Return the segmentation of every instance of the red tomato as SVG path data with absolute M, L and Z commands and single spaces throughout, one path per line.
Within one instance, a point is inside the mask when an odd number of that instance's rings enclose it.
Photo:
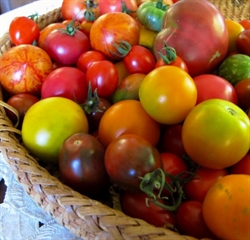
M 77 102 L 78 103 L 83 103 L 86 99 L 87 98 L 88 86 L 85 78 L 85 74 L 78 69 L 73 67 L 61 67 L 52 71 L 45 79 L 42 85 L 41 92 L 41 96 L 42 98 L 46 98 L 55 96 L 59 96 L 67 98 Z
M 250 29 L 246 30 L 245 30 L 241 32 L 240 33 L 237 37 L 236 40 L 236 45 L 237 49 L 240 53 L 245 54 L 249 56 L 250 56 Z
M 134 45 L 126 56 L 123 58 L 123 62 L 127 70 L 130 74 L 137 73 L 141 73 L 146 74 L 153 70 L 155 66 L 155 60 L 154 56 L 151 52 L 151 51 L 146 48 L 146 47 L 138 45 Z
M 10 39 L 15 45 L 26 44 L 32 44 L 38 41 L 40 35 L 40 31 L 39 27 L 35 21 L 35 20 L 29 18 L 29 17 L 22 16 L 20 17 L 15 17 L 11 22 L 9 28 L 9 33 Z
M 197 201 L 185 201 L 187 202 L 183 202 L 177 210 L 175 215 L 176 219 L 176 227 L 181 234 L 191 236 L 198 239 L 208 238 L 211 239 L 217 239 L 211 231 L 210 231 L 205 222 L 202 213 L 202 203 L 201 203 Z
M 168 125 L 164 131 L 163 131 L 161 139 L 160 138 L 159 148 L 161 152 L 169 152 L 175 154 L 180 157 L 184 157 L 182 156 L 186 154 L 182 141 L 182 124 L 175 124 L 171 125 Z
M 62 145 L 60 150 L 59 157 L 59 168 L 62 179 L 64 183 L 83 194 L 85 194 L 88 196 L 94 196 L 102 194 L 104 189 L 106 190 L 109 185 L 109 178 L 104 165 L 104 159 L 105 149 L 95 137 L 89 134 L 85 133 L 75 133 L 65 140 Z
M 188 171 L 188 169 L 187 165 L 182 158 L 176 155 L 176 154 L 165 152 L 161 152 L 163 153 L 160 153 L 162 160 L 163 164 L 163 168 L 164 172 L 165 172 L 174 176 L 176 176 L 181 173 Z
M 109 145 L 111 141 L 123 134 L 136 134 L 144 138 L 149 141 L 152 145 L 156 146 L 159 140 L 160 134 L 160 128 L 159 124 L 150 117 L 145 111 L 142 106 L 140 102 L 136 100 L 124 100 L 116 103 L 109 107 L 105 112 L 102 117 L 100 121 L 98 132 L 99 132 L 99 139 L 102 144 L 106 147 Z
M 242 108 L 244 111 L 250 108 L 250 78 L 246 79 L 244 79 L 240 81 L 235 85 L 234 86 L 235 90 L 237 94 L 238 102 L 238 106 Z
M 53 70 L 53 64 L 48 54 L 42 49 L 33 45 L 27 44 L 23 44 L 13 47 L 3 54 L 0 59 L 0 66 L 1 78 L 0 80 L 2 85 L 7 92 L 11 94 L 24 93 L 29 93 L 39 95 L 41 89 L 42 83 L 47 75 Z
M 88 68 L 86 72 L 86 80 L 88 84 L 91 83 L 92 89 L 92 91 L 96 91 L 94 90 L 97 89 L 98 96 L 101 97 L 105 98 L 111 96 L 115 90 L 118 84 L 118 78 L 119 80 L 118 72 L 114 64 L 110 61 L 106 60 L 101 60 L 103 61 L 96 61 L 91 64 Z
M 100 14 L 102 15 L 109 12 L 123 12 L 128 14 L 134 17 L 136 16 L 137 7 L 137 1 L 135 0 L 99 0 L 99 2 Z
M 78 62 L 77 61 L 81 54 L 89 50 L 90 50 L 90 43 L 88 37 L 82 32 L 69 25 L 68 24 L 66 28 L 56 29 L 49 33 L 44 42 L 44 48 L 45 50 L 50 56 L 54 61 L 62 65 L 74 65 Z
M 216 183 L 216 181 L 222 177 L 227 175 L 228 173 L 226 169 L 218 169 L 220 170 L 211 169 L 203 167 L 199 167 L 197 171 L 195 173 L 195 177 L 185 184 L 183 189 L 187 200 L 191 200 L 198 201 L 202 203 L 208 190 Z
M 129 50 L 129 47 L 135 45 L 139 43 L 140 32 L 139 27 L 136 21 L 130 16 L 124 13 L 118 12 L 110 12 L 100 16 L 93 24 L 90 31 L 90 39 L 91 45 L 93 49 L 101 52 L 108 58 L 115 60 L 122 59 L 126 55 Z
M 164 42 L 175 49 L 178 56 L 181 57 L 186 64 L 188 68 L 189 73 L 192 77 L 213 71 L 221 62 L 226 56 L 228 48 L 228 30 L 225 23 L 224 17 L 217 7 L 216 9 L 210 1 L 202 1 L 192 0 L 190 1 L 179 1 L 166 10 L 166 14 L 164 16 L 162 24 L 162 30 L 157 35 L 154 42 L 153 51 L 157 61 L 160 57 L 159 53 L 164 46 Z
M 250 19 L 243 19 L 238 22 L 245 28 L 243 29 L 250 29 Z
M 12 96 L 7 100 L 7 104 L 8 104 L 13 107 L 18 111 L 19 115 L 19 126 L 21 126 L 24 116 L 28 110 L 32 105 L 40 100 L 39 98 L 33 95 L 26 93 L 19 93 L 21 94 L 16 94 Z M 11 111 L 7 109 L 6 108 L 6 113 L 8 117 L 12 120 L 13 124 L 17 122 L 17 118 L 15 114 Z
M 162 67 L 160 66 L 170 65 L 179 67 L 188 73 L 188 69 L 186 63 L 178 56 L 176 56 L 176 59 L 172 62 L 168 64 L 169 63 L 165 63 L 163 59 L 161 58 L 158 59 L 156 63 L 155 68 Z
M 248 152 L 241 160 L 229 168 L 229 172 L 232 174 L 246 174 L 250 175 L 250 152 Z
M 162 208 L 153 203 L 149 202 L 147 206 L 146 201 L 147 196 L 145 193 L 141 192 L 130 192 L 126 191 L 121 194 L 121 200 L 120 198 L 122 211 L 127 215 L 134 218 L 138 218 L 143 220 L 157 227 L 161 227 L 168 228 L 174 227 L 175 223 L 175 219 L 174 215 L 171 211 L 165 210 Z
M 86 73 L 86 72 L 88 68 L 93 62 L 98 61 L 104 60 L 106 59 L 104 55 L 101 53 L 97 51 L 93 50 L 89 50 L 81 54 L 77 61 L 77 68 Z
M 227 100 L 237 105 L 238 101 L 237 98 L 237 94 L 235 90 L 233 85 L 228 81 L 225 79 L 220 77 L 213 74 L 203 74 L 193 78 L 194 81 L 197 88 L 197 100 L 196 104 L 198 104 L 203 101 L 214 98 Z
M 122 134 L 121 136 L 115 139 L 110 143 L 106 149 L 104 159 L 106 169 L 109 176 L 112 182 L 116 184 L 122 188 L 127 190 L 140 191 L 140 183 L 141 181 L 139 177 L 144 177 L 145 174 L 153 171 L 158 168 L 162 168 L 162 163 L 160 155 L 156 148 L 149 142 L 144 138 L 138 135 L 134 134 Z

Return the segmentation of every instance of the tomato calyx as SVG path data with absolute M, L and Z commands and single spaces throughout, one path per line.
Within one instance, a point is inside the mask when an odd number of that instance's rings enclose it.
M 164 11 L 166 11 L 168 9 L 169 5 L 168 4 L 164 4 L 163 1 L 164 0 L 157 0 L 156 5 L 155 3 L 155 7 Z
M 74 36 L 76 32 L 79 28 L 79 26 L 75 27 L 74 24 L 75 24 L 75 20 L 73 20 L 67 24 L 66 27 L 66 28 L 59 29 L 64 33 L 68 35 L 73 36 Z
M 136 13 L 136 11 L 131 11 L 133 10 L 128 9 L 126 3 L 123 1 L 121 2 L 122 6 L 122 12 L 128 14 L 129 15 L 133 13 Z
M 95 14 L 95 10 L 98 6 L 99 5 L 93 2 L 95 1 L 91 0 L 87 0 L 85 3 L 86 7 L 86 11 L 84 13 L 84 17 L 87 21 L 91 21 L 92 22 L 96 20 L 97 18 L 97 16 Z
M 145 199 L 147 203 L 151 202 L 162 208 L 173 212 L 177 210 L 181 203 L 184 197 L 184 192 L 182 188 L 184 184 L 192 179 L 195 175 L 194 173 L 190 173 L 184 172 L 179 174 L 175 176 L 171 174 L 164 172 L 160 167 L 152 172 L 145 174 L 145 176 L 140 178 L 142 180 L 140 184 L 140 190 L 147 194 L 149 198 Z M 170 197 L 162 195 L 163 190 L 168 190 L 166 191 L 170 193 Z M 170 183 L 166 181 L 166 177 L 170 179 Z M 165 200 L 167 203 L 163 202 L 158 200 Z M 190 177 L 187 177 L 186 174 L 190 174 Z M 155 193 L 157 189 L 158 194 Z
M 165 64 L 169 64 L 175 61 L 177 56 L 176 54 L 176 50 L 174 48 L 167 45 L 166 41 L 163 42 L 164 47 L 163 47 L 159 53 L 158 51 L 158 53 L 163 60 Z M 164 54 L 161 52 L 162 51 L 164 51 Z
M 34 13 L 36 14 L 32 14 L 28 16 L 28 18 L 36 22 L 37 24 L 38 14 L 39 13 Z
M 101 111 L 98 107 L 100 100 L 98 96 L 97 89 L 97 88 L 92 92 L 92 87 L 90 82 L 88 88 L 87 98 L 84 103 L 80 104 L 80 105 L 86 114 L 89 114 L 97 112 L 101 112 Z
M 113 54 L 117 56 L 122 58 L 126 56 L 130 51 L 132 48 L 131 44 L 128 42 L 124 40 L 121 41 L 115 42 L 114 42 L 113 46 L 114 46 L 118 53 L 110 51 Z

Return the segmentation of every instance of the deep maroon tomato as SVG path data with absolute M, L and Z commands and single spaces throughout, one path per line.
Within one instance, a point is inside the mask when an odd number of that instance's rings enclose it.
M 28 18 L 30 17 L 20 16 L 22 17 L 17 17 L 12 20 L 9 27 L 9 35 L 12 42 L 13 43 L 16 45 L 25 44 L 32 44 L 38 41 L 40 34 L 40 30 L 35 20 Z
M 41 96 L 42 98 L 46 98 L 54 96 L 59 96 L 67 98 L 77 102 L 78 103 L 83 103 L 84 101 L 87 97 L 88 86 L 85 78 L 85 74 L 81 71 L 78 69 L 74 67 L 59 67 L 51 72 L 45 79 L 42 85 L 41 92 Z
M 137 73 L 141 73 L 146 74 L 153 70 L 155 66 L 156 61 L 153 54 L 152 54 L 150 50 L 143 46 L 137 45 L 133 45 L 131 49 L 127 55 L 123 58 L 123 62 L 125 67 L 130 74 Z
M 250 56 L 250 29 L 246 29 L 248 30 L 245 30 L 241 32 L 240 33 L 237 37 L 236 40 L 236 45 L 237 49 L 240 53 L 245 54 L 249 56 Z
M 68 25 L 64 28 L 58 29 L 56 29 L 49 33 L 44 41 L 44 48 L 45 50 L 54 61 L 62 65 L 71 66 L 69 65 L 74 65 L 78 62 L 77 61 L 81 54 L 89 50 L 90 50 L 90 43 L 89 39 L 84 33 L 79 30 L 72 28 Z
M 64 183 L 83 194 L 90 196 L 94 196 L 99 195 L 109 186 L 109 178 L 106 171 L 104 164 L 104 159 L 105 149 L 95 137 L 89 134 L 85 133 L 77 133 L 72 135 L 64 141 L 61 147 L 59 157 L 59 168 L 62 180 Z
M 250 152 L 248 152 L 241 160 L 229 168 L 229 173 L 234 174 L 246 174 L 250 175 Z
M 39 101 L 39 99 L 38 97 L 28 93 L 19 93 L 21 94 L 16 94 L 12 96 L 7 100 L 7 104 L 8 104 L 13 107 L 18 111 L 19 117 L 19 126 L 21 126 L 22 121 L 24 117 L 24 116 L 30 107 L 35 103 Z M 17 123 L 17 118 L 15 114 L 11 111 L 7 109 L 6 108 L 6 113 L 7 115 L 15 125 L 16 121 Z
M 167 128 L 163 130 L 162 136 L 159 143 L 159 148 L 161 152 L 169 152 L 175 154 L 180 157 L 181 157 L 186 154 L 186 152 L 183 146 L 182 139 L 182 124 L 172 124 L 174 125 L 169 125 L 165 127 Z
M 175 49 L 178 56 L 181 57 L 188 67 L 189 74 L 193 77 L 202 74 L 212 72 L 225 57 L 228 50 L 228 30 L 225 23 L 224 17 L 220 11 L 209 1 L 188 0 L 190 1 L 179 1 L 166 10 L 162 23 L 162 30 L 157 35 L 154 42 L 153 50 L 156 60 L 160 58 L 159 53 L 164 46 L 164 42 Z
M 203 167 L 199 167 L 194 178 L 185 184 L 183 189 L 185 194 L 186 199 L 191 200 L 198 201 L 202 203 L 208 190 L 215 184 L 215 182 L 224 176 L 226 176 L 228 173 L 226 169 L 211 169 Z
M 94 90 L 97 89 L 98 96 L 101 97 L 106 98 L 112 95 L 116 88 L 117 87 L 119 78 L 117 69 L 114 64 L 111 61 L 107 60 L 103 60 L 101 61 L 97 61 L 92 63 L 88 68 L 86 72 L 86 80 L 88 84 L 91 83 L 92 89 L 92 91 L 96 91 Z
M 195 238 L 201 239 L 206 238 L 213 239 L 217 239 L 211 231 L 210 231 L 205 223 L 202 213 L 202 203 L 201 203 L 197 201 L 185 201 L 187 202 L 183 202 L 177 210 L 175 215 L 176 219 L 176 227 L 179 232 L 183 235 L 186 235 L 191 236 Z
M 140 190 L 139 186 L 141 181 L 139 177 L 144 177 L 145 174 L 151 172 L 157 168 L 162 168 L 163 166 L 160 155 L 156 148 L 141 136 L 134 134 L 124 134 L 119 137 L 115 139 L 110 143 L 106 149 L 105 156 L 105 166 L 108 173 L 113 183 L 114 183 L 125 189 L 130 190 Z
M 106 58 L 103 54 L 97 51 L 93 50 L 89 50 L 80 55 L 80 56 L 77 61 L 77 68 L 86 73 L 86 72 L 88 68 L 93 62 L 98 61 L 105 60 Z
M 99 98 L 99 102 L 96 107 L 97 108 L 89 111 L 91 112 L 85 111 L 85 112 L 88 119 L 89 125 L 89 130 L 90 132 L 94 132 L 94 131 L 98 130 L 99 124 L 100 121 L 103 115 L 107 109 L 111 106 L 111 102 L 108 100 L 104 98 Z
M 245 111 L 250 108 L 250 78 L 248 78 L 240 81 L 235 85 L 234 86 L 235 89 L 237 94 L 238 102 L 238 106 L 244 110 Z
M 237 105 L 238 101 L 236 92 L 233 85 L 228 81 L 225 79 L 220 77 L 213 74 L 203 74 L 193 78 L 194 81 L 197 88 L 197 100 L 196 104 L 198 104 L 203 101 L 213 98 L 215 98 L 227 100 Z
M 171 211 L 167 210 L 165 210 L 155 204 L 149 202 L 147 206 L 146 204 L 146 200 L 147 196 L 145 193 L 141 192 L 132 192 L 126 191 L 121 194 L 121 199 L 120 199 L 122 211 L 127 215 L 134 218 L 138 218 L 143 220 L 157 227 L 163 227 L 167 228 L 170 227 L 174 227 L 175 223 L 175 219 L 174 215 Z

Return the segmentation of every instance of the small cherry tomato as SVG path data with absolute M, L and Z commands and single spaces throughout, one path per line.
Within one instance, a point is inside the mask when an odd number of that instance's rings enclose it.
M 9 35 L 12 42 L 13 43 L 16 45 L 25 44 L 32 44 L 38 41 L 40 35 L 40 31 L 39 27 L 35 21 L 35 20 L 25 16 L 20 16 L 22 17 L 15 17 L 11 22 L 9 28 Z

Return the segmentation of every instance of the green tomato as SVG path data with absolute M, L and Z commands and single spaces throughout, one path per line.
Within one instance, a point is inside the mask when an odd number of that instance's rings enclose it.
M 81 132 L 86 133 L 88 132 L 88 122 L 85 114 L 82 108 L 78 104 L 71 100 L 66 98 L 60 97 L 52 97 L 43 99 L 31 106 L 25 115 L 22 126 L 22 136 L 23 142 L 26 148 L 36 157 L 45 162 L 57 163 L 60 150 L 62 143 L 70 136 L 75 133 Z
M 220 99 L 211 99 L 204 101 L 194 107 L 187 116 L 184 121 L 182 131 L 182 142 L 188 156 L 195 162 L 204 167 L 215 169 L 221 169 L 229 167 L 233 165 L 242 159 L 246 155 L 250 148 L 250 120 L 246 113 L 236 105 L 228 101 Z
M 166 10 L 168 6 L 168 5 L 163 4 L 163 0 L 158 0 L 155 2 L 150 2 L 152 1 L 142 3 L 138 8 L 137 11 L 137 17 L 140 23 L 145 27 L 151 30 L 159 32 L 161 30 L 162 26 L 162 21 Z

